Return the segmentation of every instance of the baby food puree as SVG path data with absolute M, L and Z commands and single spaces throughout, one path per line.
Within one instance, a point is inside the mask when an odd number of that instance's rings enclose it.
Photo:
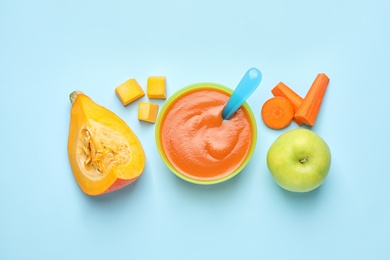
M 178 92 L 169 99 L 163 108 L 156 126 L 156 140 L 159 151 L 168 167 L 179 176 L 189 181 L 200 183 L 214 183 L 226 180 L 234 176 L 245 166 L 253 152 L 255 145 L 257 132 L 254 117 L 249 107 L 246 103 L 228 120 L 222 119 L 222 111 L 233 91 L 221 85 L 209 83 L 200 83 L 185 88 Z

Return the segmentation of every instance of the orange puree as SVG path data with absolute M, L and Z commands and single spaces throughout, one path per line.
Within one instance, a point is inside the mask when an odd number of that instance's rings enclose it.
M 209 89 L 200 89 L 190 92 L 188 92 L 170 106 L 162 123 L 161 137 L 163 149 L 167 157 L 173 166 L 180 172 L 188 177 L 200 180 L 210 180 L 224 177 L 231 173 L 241 165 L 249 152 L 251 145 L 253 134 L 249 115 L 242 107 L 228 120 L 223 120 L 222 115 L 222 111 L 229 97 L 228 95 L 217 90 Z

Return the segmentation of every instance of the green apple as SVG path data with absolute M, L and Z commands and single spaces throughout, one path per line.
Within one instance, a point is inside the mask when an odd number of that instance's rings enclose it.
M 329 147 L 321 137 L 312 131 L 304 128 L 298 128 L 284 133 L 277 138 L 271 146 L 267 154 L 267 165 L 271 174 L 276 182 L 284 189 L 295 192 L 307 192 L 315 189 L 321 185 L 327 176 L 331 165 L 331 155 Z

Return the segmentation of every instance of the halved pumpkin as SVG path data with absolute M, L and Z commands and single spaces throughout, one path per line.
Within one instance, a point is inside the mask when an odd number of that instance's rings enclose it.
M 122 188 L 135 181 L 143 172 L 146 160 L 144 151 L 138 138 L 126 123 L 114 113 L 107 109 L 95 103 L 91 98 L 79 91 L 75 91 L 70 94 L 72 106 L 71 110 L 68 143 L 68 154 L 72 170 L 75 178 L 82 191 L 89 195 L 94 196 L 114 191 Z

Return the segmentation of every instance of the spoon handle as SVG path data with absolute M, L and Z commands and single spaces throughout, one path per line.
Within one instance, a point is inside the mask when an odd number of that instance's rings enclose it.
M 229 119 L 240 107 L 246 100 L 256 89 L 260 83 L 262 79 L 262 75 L 260 71 L 256 68 L 250 68 L 245 74 L 234 91 L 223 110 L 222 115 L 223 119 Z

